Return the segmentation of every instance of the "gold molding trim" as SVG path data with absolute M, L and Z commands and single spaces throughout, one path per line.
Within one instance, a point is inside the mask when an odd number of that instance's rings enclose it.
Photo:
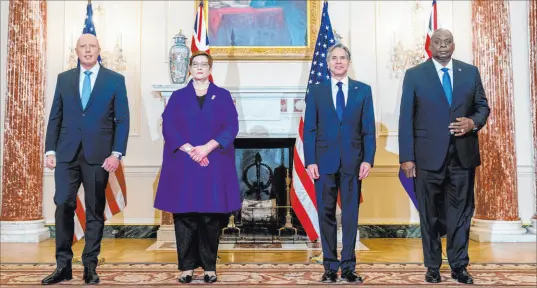
M 215 59 L 222 60 L 311 60 L 314 50 L 320 24 L 321 15 L 321 0 L 307 0 L 308 34 L 308 41 L 307 46 L 294 47 L 278 46 L 254 46 L 250 47 L 242 46 L 235 47 L 225 46 L 218 46 L 210 45 L 211 56 Z M 206 18 L 206 23 L 208 28 L 208 0 L 202 0 L 204 3 L 204 7 Z M 199 1 L 194 1 L 195 14 L 199 5 Z M 211 40 L 209 35 L 209 44 Z

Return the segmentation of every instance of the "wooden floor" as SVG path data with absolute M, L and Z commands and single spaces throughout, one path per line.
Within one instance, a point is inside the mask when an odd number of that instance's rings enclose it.
M 361 251 L 357 253 L 357 261 L 364 263 L 422 263 L 422 256 L 421 239 L 361 239 L 362 243 L 368 247 L 370 251 Z M 127 263 L 140 262 L 175 263 L 177 259 L 176 253 L 171 251 L 146 251 L 146 249 L 154 243 L 156 239 L 104 239 L 103 242 L 101 255 L 106 263 Z M 471 241 L 469 250 L 471 263 L 537 263 L 537 243 L 480 243 Z M 40 243 L 1 243 L 0 256 L 0 263 L 54 263 L 55 241 L 51 239 Z M 267 251 L 219 251 L 220 263 L 301 263 L 310 262 L 310 257 L 318 254 L 318 252 L 298 251 L 285 251 L 281 252 Z M 80 242 L 74 245 L 75 257 L 81 255 L 84 243 Z

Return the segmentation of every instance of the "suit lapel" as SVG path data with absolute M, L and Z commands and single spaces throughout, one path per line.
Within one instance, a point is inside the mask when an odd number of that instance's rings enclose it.
M 321 91 L 321 95 L 323 98 L 325 102 L 325 107 L 330 107 L 331 113 L 333 117 L 339 121 L 339 117 L 337 113 L 333 98 L 336 95 L 331 95 L 334 93 L 333 92 L 330 79 L 326 81 L 319 85 L 322 85 L 324 90 L 325 91 Z M 325 95 L 327 96 L 322 96 Z
M 463 76 L 464 71 L 463 71 L 460 64 L 457 60 L 453 60 L 453 91 L 452 95 L 453 97 L 452 102 L 451 109 L 454 110 L 461 104 L 463 99 L 461 99 L 462 96 L 460 92 L 460 88 L 461 84 L 465 78 Z
M 353 79 L 348 78 L 348 90 L 347 94 L 348 96 L 347 101 L 343 114 L 343 121 L 347 116 L 352 114 L 352 108 L 353 110 L 359 97 L 359 92 L 360 90 L 357 81 L 351 80 Z
M 449 104 L 441 82 L 439 78 L 438 72 L 436 69 L 434 64 L 431 59 L 429 59 L 426 66 L 427 72 L 427 78 L 429 83 L 431 83 L 433 89 L 434 89 L 432 94 L 435 95 L 439 96 L 440 100 L 447 106 L 449 107 Z
M 107 70 L 102 65 L 99 69 L 95 83 L 89 98 L 88 102 L 84 111 L 88 109 L 91 105 L 95 98 L 99 96 L 96 95 L 100 95 L 103 88 L 104 88 Z
M 80 93 L 80 68 L 77 68 L 72 70 L 71 81 L 71 87 L 73 91 L 73 95 L 76 97 L 75 102 L 78 103 L 78 107 L 82 110 L 83 110 L 82 105 Z

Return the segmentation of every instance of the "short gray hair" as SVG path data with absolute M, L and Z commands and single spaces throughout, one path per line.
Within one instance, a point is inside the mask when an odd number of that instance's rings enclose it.
M 327 58 L 330 59 L 331 57 L 331 55 L 334 49 L 339 48 L 343 49 L 345 52 L 347 56 L 349 61 L 351 60 L 351 55 L 350 51 L 344 44 L 340 43 L 337 43 L 328 49 L 328 53 Z

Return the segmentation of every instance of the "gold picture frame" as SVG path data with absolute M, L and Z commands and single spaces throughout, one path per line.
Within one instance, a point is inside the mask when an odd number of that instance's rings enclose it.
M 306 46 L 216 46 L 211 40 L 211 27 L 209 22 L 211 17 L 209 14 L 209 0 L 199 0 L 203 1 L 206 18 L 206 22 L 209 37 L 210 51 L 214 59 L 227 60 L 311 60 L 315 48 L 316 38 L 318 33 L 321 17 L 321 0 L 300 0 L 306 2 L 307 7 L 306 14 L 307 19 L 306 22 L 307 35 Z M 199 6 L 199 1 L 194 1 L 196 11 Z

